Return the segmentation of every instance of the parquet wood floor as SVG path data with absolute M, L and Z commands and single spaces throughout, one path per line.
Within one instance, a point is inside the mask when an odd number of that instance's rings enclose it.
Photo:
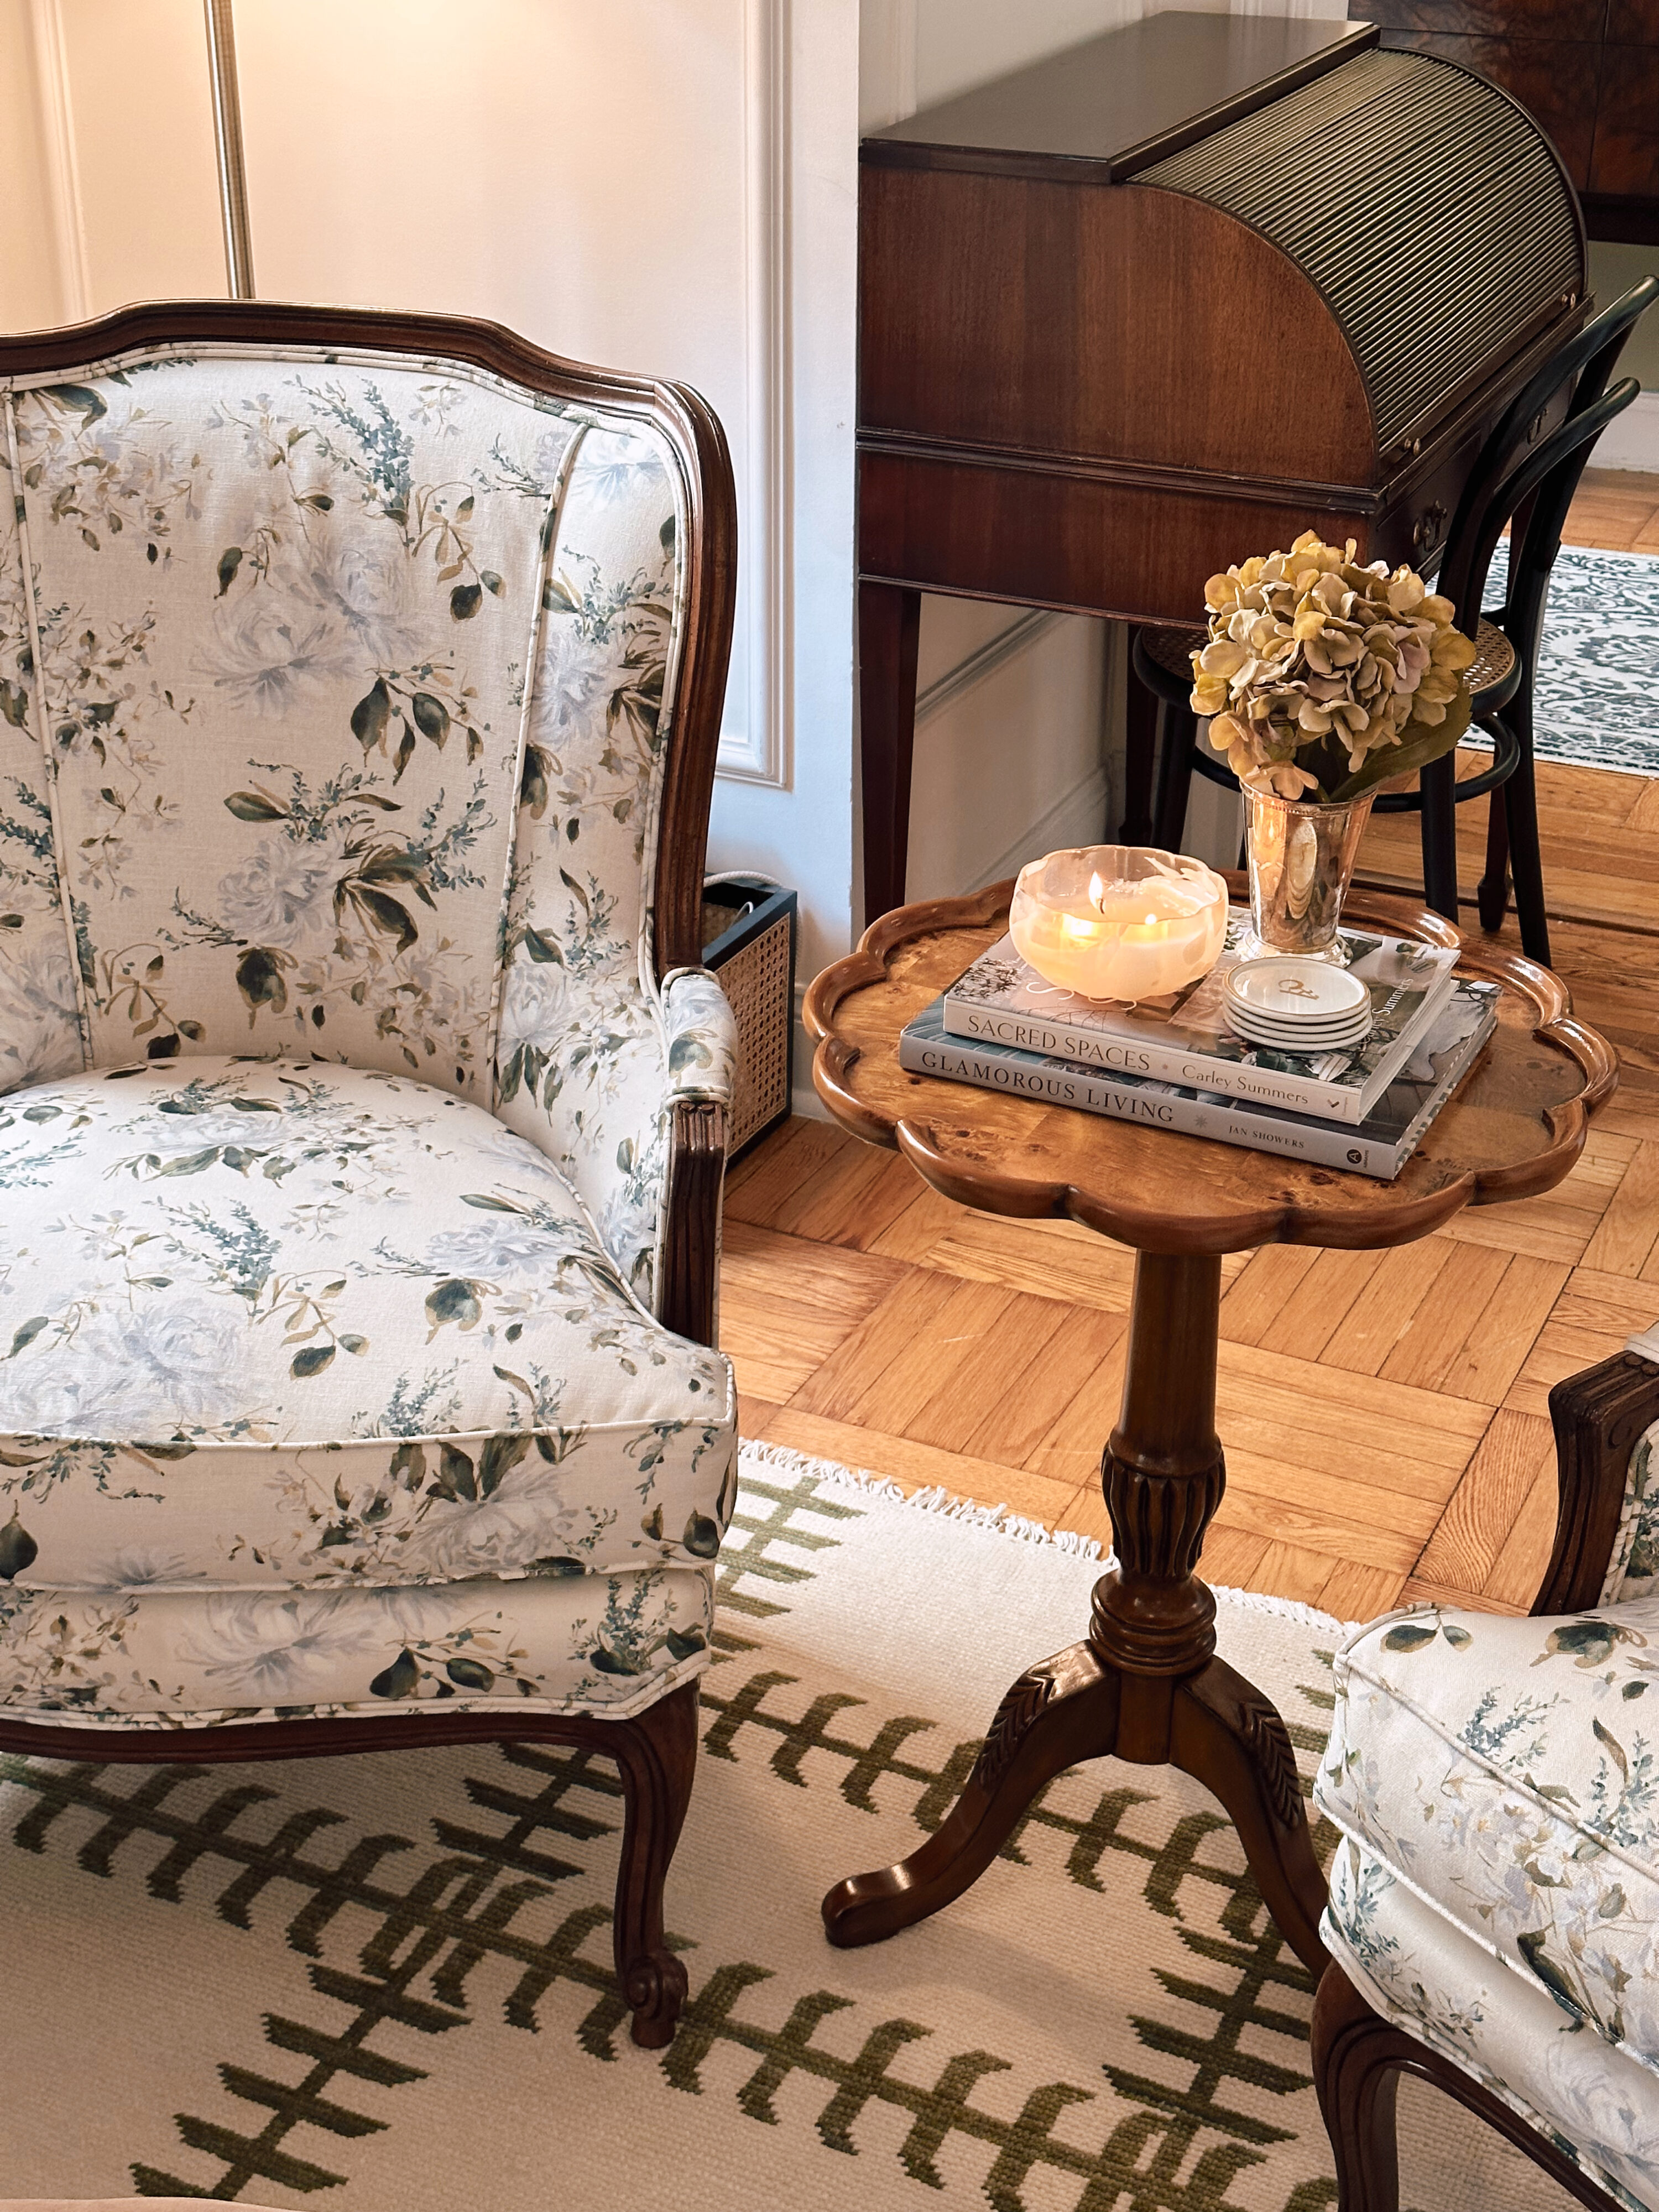
M 1540 769 L 1540 813 L 1555 961 L 1583 1014 L 1620 1047 L 1622 1082 L 1568 1182 L 1546 1199 L 1468 1212 L 1423 1242 L 1378 1255 L 1270 1248 L 1224 1263 L 1218 1408 L 1230 1487 L 1204 1553 L 1212 1580 L 1312 1602 L 1343 1617 L 1367 1617 L 1416 1595 L 1522 1613 L 1536 1589 L 1554 1528 L 1554 1463 L 1546 1400 L 1554 1381 L 1612 1352 L 1659 1311 L 1659 781 L 1546 765 Z M 721 1322 L 743 1395 L 743 1432 L 919 1486 L 940 1487 L 1108 1540 L 1097 1461 L 1117 1410 L 1133 1255 L 1073 1224 L 1003 1220 L 961 1207 L 930 1191 L 901 1158 L 799 1117 L 737 1166 L 727 1183 Z M 1567 533 L 1574 541 L 1659 552 L 1659 477 L 1589 473 Z M 1420 885 L 1413 817 L 1376 823 L 1361 860 L 1369 880 Z M 1472 929 L 1486 809 L 1460 809 L 1460 866 Z

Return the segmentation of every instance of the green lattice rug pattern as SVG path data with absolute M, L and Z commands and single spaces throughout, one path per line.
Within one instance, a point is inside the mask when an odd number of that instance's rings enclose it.
M 611 1769 L 579 1753 L 497 1748 L 205 1770 L 5 1761 L 1 1788 L 0 2197 L 198 2196 L 357 2212 L 1319 2212 L 1335 2199 L 1307 2068 L 1308 1979 L 1271 1925 L 1212 1801 L 1183 1778 L 1104 1761 L 1058 1778 L 984 1879 L 954 1908 L 882 1948 L 837 1954 L 823 1941 L 817 1903 L 832 1879 L 906 1852 L 948 1809 L 1006 1680 L 1080 1632 L 1097 1561 L 1071 1548 L 910 1504 L 818 1463 L 753 1450 L 721 1570 L 724 1609 L 694 1805 L 671 1879 L 668 1917 L 690 1969 L 690 2006 L 666 2053 L 634 2049 L 611 1988 L 607 1932 L 620 1799 Z M 1565 2203 L 1505 2148 L 1427 2094 L 1407 2095 L 1409 2203 L 1437 2212 Z M 1223 1599 L 1221 1650 L 1276 1698 L 1309 1770 L 1325 1735 L 1334 1623 L 1292 1607 Z

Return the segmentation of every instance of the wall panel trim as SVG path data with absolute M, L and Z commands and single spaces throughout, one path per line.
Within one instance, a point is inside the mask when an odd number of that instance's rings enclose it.
M 49 203 L 52 209 L 63 322 L 74 323 L 88 319 L 93 313 L 84 210 L 76 157 L 72 102 L 60 0 L 31 0 L 30 12 L 40 126 Z
M 740 602 L 745 618 L 746 696 L 729 700 L 716 768 L 721 778 L 787 788 L 792 771 L 793 685 L 793 550 L 792 280 L 792 0 L 744 0 L 744 143 L 746 404 L 744 506 L 739 519 Z

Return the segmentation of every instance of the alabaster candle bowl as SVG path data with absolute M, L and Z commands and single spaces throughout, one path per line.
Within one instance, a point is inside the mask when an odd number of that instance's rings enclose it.
M 1220 875 L 1190 856 L 1149 848 L 1101 846 L 1059 850 L 1026 866 L 1018 877 L 1010 913 L 1010 933 L 1020 956 L 1048 982 L 1093 1000 L 1129 1001 L 1158 998 L 1179 990 L 1206 974 L 1220 956 L 1225 936 L 1229 894 Z

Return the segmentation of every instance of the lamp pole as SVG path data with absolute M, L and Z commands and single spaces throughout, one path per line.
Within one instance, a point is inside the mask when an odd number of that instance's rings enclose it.
M 204 0 L 212 88 L 214 121 L 228 287 L 231 298 L 242 301 L 255 297 L 246 169 L 231 0 Z

